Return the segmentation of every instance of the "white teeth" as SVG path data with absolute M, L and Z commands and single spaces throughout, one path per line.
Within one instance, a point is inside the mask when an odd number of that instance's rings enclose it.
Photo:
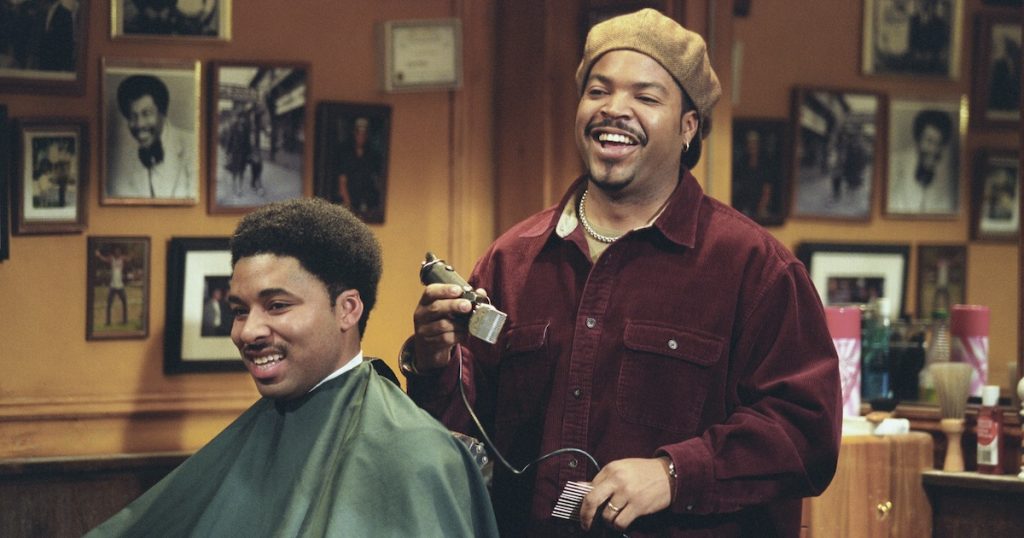
M 633 139 L 625 135 L 614 133 L 600 133 L 598 136 L 598 141 L 603 142 L 607 142 L 631 145 L 635 145 L 636 143 Z
M 267 356 L 253 358 L 253 363 L 260 366 L 268 364 L 272 362 L 276 362 L 282 360 L 282 356 L 278 354 Z

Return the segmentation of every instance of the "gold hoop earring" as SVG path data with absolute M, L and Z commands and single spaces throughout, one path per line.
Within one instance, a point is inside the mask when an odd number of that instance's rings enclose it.
M 685 141 L 683 149 L 683 153 L 688 153 L 688 152 L 690 148 L 690 143 Z

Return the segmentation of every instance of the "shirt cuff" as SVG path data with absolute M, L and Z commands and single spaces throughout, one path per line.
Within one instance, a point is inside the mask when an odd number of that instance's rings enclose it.
M 676 476 L 672 485 L 672 499 L 671 510 L 676 513 L 693 514 L 703 514 L 712 513 L 715 509 L 710 492 L 714 482 L 712 456 L 702 438 L 694 438 L 683 442 L 661 447 L 656 451 L 656 456 L 668 456 L 674 464 Z

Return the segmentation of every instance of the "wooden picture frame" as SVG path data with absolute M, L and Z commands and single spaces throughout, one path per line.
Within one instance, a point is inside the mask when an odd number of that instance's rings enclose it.
M 894 75 L 914 77 L 932 77 L 954 80 L 959 79 L 964 6 L 964 0 L 934 0 L 927 2 L 904 2 L 889 0 L 864 0 L 861 63 L 862 72 L 867 75 Z
M 164 372 L 168 374 L 195 372 L 245 371 L 239 352 L 223 329 L 219 330 L 204 329 L 204 310 L 210 300 L 218 300 L 214 290 L 226 289 L 231 275 L 229 237 L 172 237 L 168 244 L 167 267 L 166 330 L 164 342 Z M 218 306 L 223 316 L 223 308 L 229 311 L 226 301 Z M 228 320 L 226 315 L 221 324 Z
M 79 233 L 87 228 L 89 152 L 88 123 L 84 118 L 27 118 L 16 121 L 18 133 L 18 170 L 13 182 L 13 232 L 18 235 L 41 234 Z
M 333 102 L 319 102 L 316 114 L 315 179 L 314 195 L 345 206 L 366 223 L 375 224 L 384 224 L 386 210 L 390 140 L 391 106 L 380 104 Z
M 916 246 L 916 307 L 917 319 L 929 319 L 933 316 L 935 291 L 940 279 L 944 278 L 949 297 L 948 308 L 955 304 L 966 304 L 967 264 L 967 247 L 962 244 L 921 244 Z
M 19 2 L 15 6 L 8 0 L 0 0 L 7 3 L 6 9 L 10 9 L 12 30 L 10 38 L 0 51 L 0 56 L 8 57 L 10 62 L 0 68 L 0 92 L 23 93 L 48 93 L 82 95 L 85 89 L 90 0 L 60 0 L 48 6 L 36 1 Z
M 867 303 L 878 297 L 889 297 L 893 308 L 893 319 L 901 317 L 905 309 L 905 299 L 909 266 L 910 247 L 906 245 L 882 244 L 815 243 L 811 242 L 798 244 L 796 255 L 804 264 L 825 306 L 835 306 Z
M 268 203 L 302 197 L 304 193 L 304 171 L 306 130 L 308 113 L 309 64 L 295 62 L 218 62 L 211 65 L 211 102 L 207 194 L 209 213 L 242 213 Z
M 148 336 L 149 323 L 150 243 L 150 238 L 143 236 L 88 236 L 87 241 L 87 280 L 86 340 L 99 340 L 144 338 Z M 115 315 L 120 312 L 120 323 Z
M 960 121 L 966 111 L 966 97 L 958 100 L 937 101 L 902 99 L 891 99 L 889 106 L 887 169 L 883 201 L 884 213 L 887 217 L 928 218 L 955 218 L 960 214 L 962 184 L 960 180 L 962 167 L 962 154 L 965 142 Z M 930 175 L 924 177 L 922 169 L 931 169 Z
M 232 0 L 206 0 L 188 3 L 145 0 L 110 0 L 111 26 L 111 38 L 118 40 L 170 39 L 175 41 L 216 42 L 230 42 L 231 36 Z
M 873 193 L 881 148 L 886 97 L 882 94 L 869 91 L 797 87 L 793 92 L 792 119 L 792 208 L 790 212 L 791 217 L 859 221 L 868 221 L 871 216 Z
M 102 62 L 101 113 L 103 149 L 102 154 L 100 200 L 101 205 L 195 205 L 199 198 L 201 107 L 201 66 L 199 60 L 137 60 L 104 58 Z
M 995 241 L 1017 243 L 1020 233 L 1021 182 L 1020 160 L 1017 151 L 1006 150 L 982 149 L 976 152 L 971 194 L 971 239 L 979 241 Z
M 733 118 L 732 206 L 763 226 L 783 225 L 788 212 L 790 174 L 788 169 L 790 152 L 789 143 L 790 123 L 783 119 Z
M 8 185 L 10 172 L 12 168 L 11 161 L 12 153 L 9 146 L 9 125 L 7 115 L 7 107 L 0 103 L 0 261 L 8 259 L 10 255 L 10 238 L 9 219 L 10 195 L 11 189 Z
M 1022 19 L 1019 10 L 985 10 L 977 15 L 975 52 L 973 64 L 971 104 L 971 126 L 979 128 L 1018 129 L 1021 121 L 1021 97 L 1022 85 L 1021 74 Z

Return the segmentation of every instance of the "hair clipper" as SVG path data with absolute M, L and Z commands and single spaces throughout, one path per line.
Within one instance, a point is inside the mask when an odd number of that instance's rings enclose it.
M 469 300 L 473 305 L 473 309 L 469 317 L 468 329 L 470 334 L 491 344 L 495 343 L 506 320 L 507 315 L 493 307 L 487 298 L 477 294 L 463 277 L 456 272 L 453 267 L 437 257 L 432 253 L 428 251 L 420 270 L 420 280 L 425 285 L 436 283 L 457 285 L 464 290 L 461 298 Z

